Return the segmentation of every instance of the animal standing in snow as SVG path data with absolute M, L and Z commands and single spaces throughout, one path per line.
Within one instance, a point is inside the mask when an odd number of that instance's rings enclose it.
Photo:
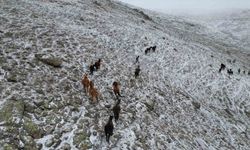
M 106 137 L 106 140 L 109 144 L 109 139 L 113 134 L 113 128 L 114 130 L 113 121 L 112 123 L 113 116 L 111 116 L 110 115 L 109 120 L 105 126 L 104 128 Z
M 241 71 L 239 67 L 238 72 L 239 75 Z
M 145 52 L 146 56 L 150 51 L 150 48 L 146 48 Z
M 233 73 L 232 69 L 228 69 L 227 72 L 229 75 L 232 75 Z
M 113 91 L 116 96 L 121 96 L 120 93 L 120 87 L 118 83 L 119 82 L 114 81 L 116 82 L 113 82 Z
M 140 67 L 139 64 L 135 70 L 135 77 L 136 79 L 139 75 L 140 71 Z
M 94 65 L 96 70 L 99 70 L 101 65 L 101 59 L 98 59 L 97 63 L 96 61 Z
M 156 48 L 156 46 L 153 46 L 152 49 L 153 52 L 155 52 Z
M 98 98 L 99 94 L 97 90 L 94 86 L 94 84 L 91 80 L 90 82 L 89 95 L 90 95 L 92 100 L 94 103 L 98 101 Z
M 89 68 L 90 70 L 90 75 L 93 75 L 93 73 L 95 70 L 95 65 L 93 64 L 91 64 Z
M 222 63 L 220 68 L 219 71 L 220 72 L 226 68 L 226 66 Z
M 138 63 L 139 61 L 139 56 L 136 57 L 136 62 L 134 63 Z
M 118 101 L 114 107 L 113 106 L 113 110 L 115 121 L 116 123 L 119 118 L 119 115 L 121 110 L 120 103 L 120 99 L 118 99 Z
M 84 74 L 84 76 L 82 80 L 82 84 L 84 88 L 86 93 L 88 93 L 89 88 L 90 84 L 90 82 L 88 78 L 87 74 Z

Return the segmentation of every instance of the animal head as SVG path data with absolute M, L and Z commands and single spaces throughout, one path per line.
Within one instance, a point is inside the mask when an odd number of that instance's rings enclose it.
M 84 74 L 84 78 L 87 78 L 88 77 L 86 73 Z
M 113 86 L 118 86 L 118 82 L 114 81 L 113 84 Z
M 113 117 L 114 116 L 110 115 L 109 120 L 112 121 Z

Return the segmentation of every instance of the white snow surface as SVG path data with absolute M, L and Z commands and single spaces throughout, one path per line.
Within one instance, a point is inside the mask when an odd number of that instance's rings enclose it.
M 40 100 L 49 100 L 47 115 L 32 117 L 33 121 L 39 126 L 54 125 L 55 128 L 53 132 L 35 140 L 37 144 L 42 144 L 41 149 L 62 149 L 65 144 L 69 145 L 72 150 L 82 148 L 74 143 L 74 137 L 85 132 L 87 138 L 82 143 L 88 143 L 87 149 L 111 149 L 116 150 L 139 149 L 250 149 L 250 75 L 246 75 L 250 69 L 250 51 L 241 50 L 241 47 L 234 43 L 228 44 L 215 29 L 174 16 L 161 14 L 127 5 L 117 1 L 105 0 L 13 0 L 9 1 L 0 1 L 0 57 L 12 57 L 7 60 L 10 65 L 14 64 L 16 70 L 20 69 L 26 72 L 24 79 L 17 83 L 7 82 L 6 75 L 11 72 L 0 67 L 0 107 L 3 107 L 5 102 L 11 99 L 12 95 L 17 94 L 26 102 L 31 104 Z M 114 106 L 116 99 L 111 90 L 113 81 L 119 81 L 121 85 L 121 113 L 118 122 L 114 124 L 114 134 L 110 139 L 110 145 L 105 141 L 104 126 L 108 120 L 110 112 L 106 105 Z M 82 75 L 87 72 L 89 64 L 100 58 L 103 60 L 100 70 L 89 76 L 101 94 L 101 98 L 97 104 L 92 104 L 83 90 L 81 83 Z M 62 68 L 54 68 L 39 62 L 33 66 L 29 65 L 35 60 L 34 55 L 38 53 L 60 57 L 63 61 Z M 58 132 L 62 133 L 59 138 L 62 142 L 56 146 L 46 147 L 46 141 L 54 137 Z M 139 78 L 134 79 L 135 59 L 138 54 L 141 70 Z M 233 68 L 234 75 L 228 75 L 226 71 L 218 72 L 221 63 L 225 63 L 227 68 Z M 156 52 L 145 55 L 144 51 L 147 47 L 157 45 Z M 193 102 L 199 103 L 201 107 L 197 110 L 194 106 Z M 237 72 L 238 68 L 245 70 L 245 74 Z M 14 35 L 10 37 L 6 36 L 10 31 Z M 38 92 L 38 88 L 42 90 L 42 94 Z M 49 117 L 52 121 L 48 125 Z M 62 103 L 62 107 L 57 106 Z

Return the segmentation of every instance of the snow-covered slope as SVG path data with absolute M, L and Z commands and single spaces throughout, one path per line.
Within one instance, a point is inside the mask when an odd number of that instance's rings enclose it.
M 202 22 L 207 26 L 217 31 L 220 36 L 224 38 L 224 40 L 228 41 L 228 43 L 234 43 L 234 45 L 237 45 L 248 51 L 250 51 L 249 47 L 250 45 L 250 12 L 249 8 L 244 10 L 233 10 L 213 15 L 195 17 L 195 19 L 197 19 Z
M 103 0 L 14 0 L 0 2 L 0 98 L 0 147 L 6 149 L 138 149 L 249 149 L 250 141 L 250 75 L 246 75 L 250 69 L 248 52 L 239 50 L 238 44 L 227 44 L 213 29 L 173 16 L 160 14 L 121 3 L 117 1 Z M 109 145 L 105 140 L 103 129 L 111 113 L 109 106 L 113 106 L 117 102 L 112 90 L 112 81 L 119 81 L 121 85 L 121 109 L 120 120 L 115 124 L 114 132 Z M 83 90 L 81 83 L 82 75 L 88 71 L 88 66 L 99 58 L 103 60 L 101 70 L 90 76 L 101 95 L 99 103 L 93 104 Z M 138 79 L 134 79 L 135 59 L 138 54 L 140 58 L 141 73 Z M 233 69 L 234 74 L 229 76 L 226 71 L 218 72 L 221 63 L 225 64 L 227 68 Z M 154 45 L 158 46 L 155 53 L 144 54 L 145 48 Z M 240 67 L 241 73 L 236 72 Z

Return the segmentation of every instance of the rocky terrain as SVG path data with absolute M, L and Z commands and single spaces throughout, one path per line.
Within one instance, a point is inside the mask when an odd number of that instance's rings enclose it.
M 248 72 L 250 68 L 249 60 L 250 52 L 242 46 L 224 39 L 223 35 L 204 25 L 173 16 L 158 13 L 145 10 L 116 1 L 109 0 L 4 0 L 0 2 L 0 145 L 0 149 L 9 150 L 23 149 L 32 150 L 41 149 L 45 150 L 106 149 L 163 149 L 250 149 L 250 76 Z M 115 123 L 114 134 L 111 138 L 109 145 L 105 140 L 103 129 L 111 113 L 110 108 L 117 102 L 112 90 L 113 81 L 119 81 L 121 85 L 121 112 L 119 121 Z M 89 73 L 88 66 L 99 58 L 103 60 L 100 70 L 89 76 L 101 94 L 98 104 L 93 104 L 81 85 L 81 80 L 84 73 Z M 135 59 L 138 54 L 140 58 L 141 73 L 137 80 L 134 76 Z M 234 75 L 228 75 L 227 71 L 218 72 L 221 62 L 225 64 L 226 68 L 234 71 Z M 146 47 L 157 45 L 156 53 L 143 54 Z M 240 67 L 241 72 L 237 73 Z

